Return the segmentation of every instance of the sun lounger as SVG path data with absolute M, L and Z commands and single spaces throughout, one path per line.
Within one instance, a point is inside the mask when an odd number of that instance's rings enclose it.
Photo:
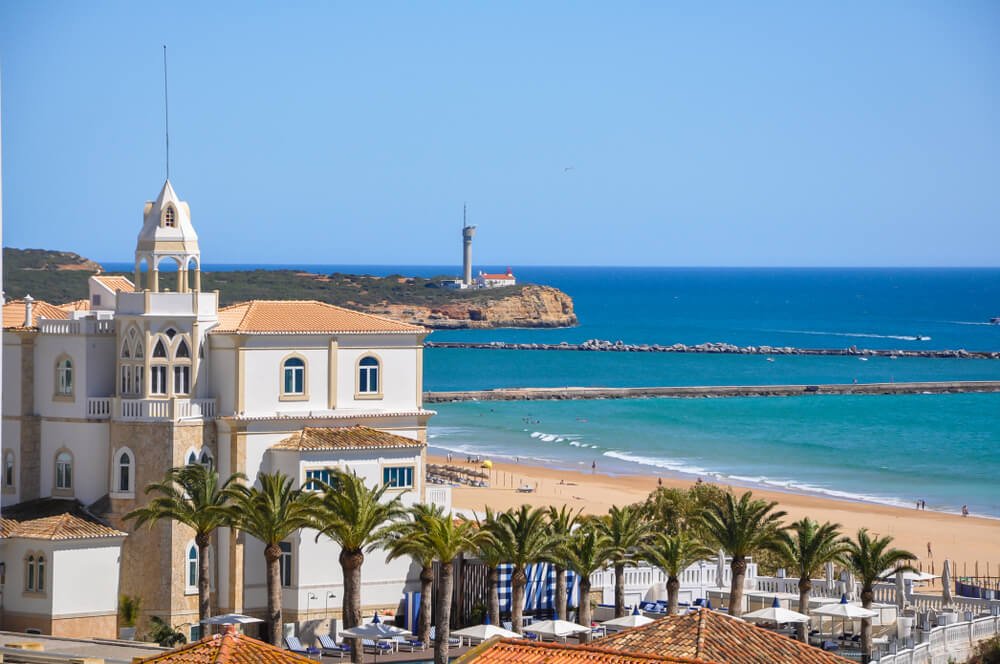
M 349 655 L 351 651 L 350 645 L 344 644 L 339 644 L 334 641 L 330 635 L 318 635 L 321 653 L 324 656 L 337 657 L 342 660 L 345 655 Z
M 292 636 L 288 636 L 284 638 L 287 649 L 295 653 L 305 655 L 311 658 L 320 658 L 322 653 L 320 649 L 310 646 L 303 646 L 298 637 Z
M 377 654 L 393 652 L 395 650 L 393 643 L 382 641 L 376 641 L 369 639 L 362 639 L 363 652 L 369 652 Z
M 412 639 L 400 636 L 395 638 L 395 642 L 397 651 L 413 652 L 426 650 L 427 646 L 428 645 L 418 639 Z
M 461 639 L 454 637 L 449 637 L 448 643 L 449 647 L 461 647 Z M 436 627 L 432 626 L 430 629 L 430 639 L 432 642 L 436 642 Z

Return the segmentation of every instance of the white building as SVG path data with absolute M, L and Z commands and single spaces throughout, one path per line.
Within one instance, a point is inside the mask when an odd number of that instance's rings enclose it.
M 168 468 L 188 463 L 212 463 L 223 477 L 243 471 L 252 483 L 259 472 L 283 471 L 301 485 L 332 466 L 356 471 L 368 484 L 389 483 L 407 504 L 420 500 L 449 504 L 447 489 L 424 487 L 426 422 L 434 414 L 422 406 L 422 358 L 425 329 L 313 301 L 252 301 L 219 309 L 217 292 L 201 292 L 199 247 L 188 204 L 179 199 L 168 180 L 156 200 L 146 204 L 136 247 L 134 278 L 91 276 L 89 300 L 59 306 L 27 298 L 4 305 L 3 392 L 3 512 L 41 500 L 63 505 L 67 513 L 84 506 L 94 526 L 108 529 L 99 545 L 59 540 L 45 585 L 53 603 L 61 549 L 115 547 L 121 550 L 120 593 L 141 597 L 144 616 L 157 615 L 174 625 L 197 625 L 196 550 L 190 530 L 169 522 L 137 531 L 121 517 L 145 502 L 144 486 L 161 479 Z M 337 546 L 306 531 L 283 545 L 283 607 L 287 621 L 301 623 L 338 615 L 343 593 Z M 213 611 L 263 614 L 266 604 L 263 549 L 259 541 L 220 531 L 212 549 Z M 418 589 L 418 571 L 404 560 L 386 564 L 381 552 L 373 552 L 363 571 L 365 609 L 398 607 L 405 591 Z M 5 608 L 11 608 L 11 595 L 27 592 L 23 576 L 9 573 L 25 563 L 14 528 L 0 540 L 0 557 L 6 565 Z M 57 634 L 53 607 L 35 605 L 38 622 Z M 115 614 L 118 592 L 107 599 L 102 615 Z M 107 560 L 102 580 L 118 577 L 118 569 Z M 159 274 L 165 260 L 177 266 L 177 272 Z M 98 633 L 98 621 L 89 621 L 90 633 Z
M 511 286 L 516 285 L 516 279 L 512 272 L 511 268 L 507 268 L 506 273 L 499 273 L 493 274 L 480 271 L 476 279 L 476 285 L 480 288 L 489 288 Z

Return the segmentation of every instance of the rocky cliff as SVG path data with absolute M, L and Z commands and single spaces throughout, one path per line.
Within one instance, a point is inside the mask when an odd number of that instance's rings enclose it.
M 480 296 L 474 301 L 456 300 L 452 302 L 427 306 L 423 305 L 381 303 L 364 307 L 368 312 L 389 317 L 401 321 L 438 329 L 487 328 L 507 327 L 532 328 L 565 327 L 576 325 L 578 321 L 573 308 L 573 301 L 566 293 L 548 286 L 527 285 L 515 293 L 498 293 L 496 297 Z M 489 291 L 478 291 L 481 295 Z

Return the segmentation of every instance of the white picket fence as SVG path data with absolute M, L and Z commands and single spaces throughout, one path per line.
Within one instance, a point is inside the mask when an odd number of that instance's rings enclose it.
M 921 632 L 922 642 L 912 648 L 883 656 L 872 663 L 880 664 L 946 664 L 951 661 L 964 662 L 971 654 L 976 644 L 1000 634 L 1000 617 L 994 616 L 980 618 L 970 621 L 934 628 L 929 631 Z

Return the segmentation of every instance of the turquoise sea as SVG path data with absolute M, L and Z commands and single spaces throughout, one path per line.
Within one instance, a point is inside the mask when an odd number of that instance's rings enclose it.
M 957 512 L 964 503 L 975 513 L 1000 517 L 1000 394 L 823 396 L 786 398 L 676 399 L 438 404 L 430 425 L 431 447 L 463 454 L 515 457 L 567 468 L 589 467 L 594 460 L 603 472 L 713 477 L 730 483 L 905 505 L 924 499 L 930 508 Z M 598 338 L 636 343 L 693 344 L 705 342 L 826 348 L 941 349 L 1000 350 L 1000 327 L 986 322 L 1000 313 L 1000 269 L 726 269 L 513 267 L 520 280 L 557 286 L 573 296 L 581 325 L 572 329 L 435 331 L 430 339 L 559 343 Z M 1000 361 L 781 356 L 770 362 L 759 356 L 429 349 L 425 353 L 425 390 L 451 390 L 514 386 L 629 386 L 962 380 L 1000 380 Z M 275 267 L 377 274 L 456 274 L 454 266 L 208 266 L 204 269 Z

